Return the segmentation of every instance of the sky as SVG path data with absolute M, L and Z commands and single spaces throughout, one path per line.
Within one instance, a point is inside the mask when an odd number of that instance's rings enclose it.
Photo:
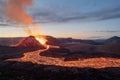
M 106 38 L 114 36 L 120 36 L 120 0 L 33 0 L 33 4 L 34 5 L 25 7 L 26 11 L 28 15 L 32 16 L 33 20 L 30 26 L 31 30 L 33 27 L 33 25 L 31 25 L 35 23 L 39 23 L 39 27 L 38 32 L 39 30 L 40 34 L 49 35 L 56 37 L 66 38 L 70 37 L 80 39 L 97 39 Z M 4 6 L 5 0 L 0 0 L 0 37 L 18 37 L 29 36 L 23 29 L 23 27 L 14 23 L 14 22 L 9 21 L 5 18 L 4 11 Z

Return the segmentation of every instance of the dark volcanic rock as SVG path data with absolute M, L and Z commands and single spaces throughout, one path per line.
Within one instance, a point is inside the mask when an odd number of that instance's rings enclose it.
M 115 68 L 110 67 L 112 68 L 106 68 L 96 69 L 87 67 L 83 68 L 71 67 L 66 67 L 50 65 L 42 65 L 34 64 L 27 62 L 28 63 L 17 62 L 5 61 L 7 62 L 3 61 L 5 62 L 0 62 L 0 80 L 120 80 L 120 68 L 114 67 Z
M 69 53 L 70 51 L 68 49 L 64 48 L 50 48 L 49 50 L 50 52 L 54 52 L 65 53 Z
M 57 46 L 61 45 L 61 44 L 60 40 L 51 36 L 46 36 L 47 42 L 47 44 L 52 45 L 57 45 Z
M 78 39 L 66 38 L 59 38 L 59 42 L 60 41 L 63 43 L 84 43 L 96 45 L 99 45 L 102 44 L 93 40 L 86 40 Z
M 11 58 L 18 58 L 24 56 L 24 53 L 27 52 L 33 51 L 41 49 L 41 47 L 28 47 L 30 46 L 26 47 L 21 47 L 23 46 L 20 47 L 16 46 L 18 47 L 5 46 L 0 46 L 0 60 L 3 60 Z
M 63 57 L 71 52 L 67 49 L 65 48 L 50 48 L 50 49 L 40 54 L 41 56 L 45 56 L 58 57 Z

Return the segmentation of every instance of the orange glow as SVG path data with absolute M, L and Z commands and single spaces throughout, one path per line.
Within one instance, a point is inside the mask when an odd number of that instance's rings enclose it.
M 34 36 L 37 41 L 39 41 L 39 43 L 40 43 L 44 46 L 45 46 L 47 50 L 50 48 L 56 48 L 57 49 L 61 47 L 59 46 L 50 45 L 46 44 L 47 40 L 45 37 L 41 36 Z
M 61 47 L 59 46 L 49 45 L 50 48 L 56 48 L 57 49 Z
M 47 41 L 44 37 L 41 37 L 37 36 L 39 37 L 35 36 L 36 40 L 37 40 L 43 45 L 45 45 Z
M 47 43 L 46 45 L 47 39 L 43 36 L 39 36 L 41 35 L 38 36 L 34 36 L 37 41 L 39 41 L 39 43 L 43 45 L 43 46 L 47 48 L 46 49 L 47 51 L 50 47 Z
M 24 6 L 28 6 L 32 5 L 32 0 L 8 0 L 6 6 L 6 11 L 5 9 L 6 14 L 6 18 L 10 20 L 14 21 L 18 24 L 21 24 L 30 25 L 32 21 L 32 17 L 27 15 L 25 10 L 24 7 Z

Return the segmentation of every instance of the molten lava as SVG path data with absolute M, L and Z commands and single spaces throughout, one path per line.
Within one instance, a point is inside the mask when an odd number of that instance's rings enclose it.
M 42 44 L 44 45 L 46 42 L 44 39 L 38 38 L 36 36 L 36 40 L 37 40 Z
M 35 39 L 39 41 L 42 45 L 45 45 L 47 41 L 44 37 L 40 36 L 35 36 Z
M 45 47 L 46 47 L 47 51 L 49 48 L 60 48 L 60 46 L 49 45 L 45 43 L 49 40 L 46 39 L 46 37 L 40 36 L 34 36 L 37 41 Z
M 46 44 L 47 40 L 45 37 L 41 36 L 34 36 L 37 41 L 48 49 L 49 49 L 49 45 Z

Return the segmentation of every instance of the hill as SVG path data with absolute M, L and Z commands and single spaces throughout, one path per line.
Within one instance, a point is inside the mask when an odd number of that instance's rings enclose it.
M 116 36 L 114 36 L 110 38 L 104 41 L 106 42 L 103 42 L 108 44 L 111 43 L 120 43 L 120 37 Z

